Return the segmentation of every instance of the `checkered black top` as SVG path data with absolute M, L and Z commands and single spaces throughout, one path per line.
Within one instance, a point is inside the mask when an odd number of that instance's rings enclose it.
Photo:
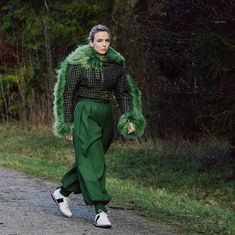
M 74 65 L 70 64 L 67 71 L 66 78 L 66 85 L 64 93 L 64 114 L 65 122 L 73 122 L 73 114 L 77 99 L 76 97 L 84 97 L 97 99 L 106 101 L 110 101 L 114 95 L 120 107 L 121 113 L 130 112 L 131 110 L 131 97 L 128 92 L 128 88 L 125 71 L 123 67 L 115 63 L 105 63 L 102 68 L 98 69 L 86 69 L 78 65 Z

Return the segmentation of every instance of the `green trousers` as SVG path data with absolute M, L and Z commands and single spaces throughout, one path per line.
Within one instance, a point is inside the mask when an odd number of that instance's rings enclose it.
M 106 166 L 104 153 L 108 150 L 113 138 L 113 131 L 114 125 L 112 108 L 110 104 L 98 100 L 92 99 L 82 98 L 77 105 L 74 112 L 74 138 L 73 142 L 75 151 L 76 161 L 70 170 L 61 179 L 63 189 L 70 193 L 72 192 L 76 194 L 81 193 L 86 204 L 91 205 L 101 204 L 106 205 L 111 199 L 111 197 L 106 190 L 105 183 L 106 185 Z

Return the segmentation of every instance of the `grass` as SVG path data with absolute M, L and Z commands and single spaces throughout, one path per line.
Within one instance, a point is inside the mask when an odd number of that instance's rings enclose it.
M 178 225 L 188 233 L 193 231 L 205 234 L 235 234 L 234 197 L 235 193 L 234 182 L 234 161 L 229 154 L 229 145 L 224 141 L 212 139 L 196 144 L 185 141 L 170 142 L 150 141 L 144 143 L 134 142 L 115 142 L 107 154 L 108 176 L 107 183 L 108 189 L 113 196 L 112 205 L 129 209 L 133 209 L 145 216 L 168 223 Z M 74 160 L 72 144 L 60 139 L 55 138 L 49 130 L 43 129 L 26 131 L 11 125 L 7 127 L 0 125 L 0 165 L 12 168 L 58 182 L 63 173 L 70 167 Z

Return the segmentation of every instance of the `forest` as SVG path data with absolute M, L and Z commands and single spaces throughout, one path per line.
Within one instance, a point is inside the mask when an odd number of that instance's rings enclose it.
M 119 51 L 126 59 L 126 67 L 138 84 L 142 92 L 142 98 L 144 113 L 148 123 L 144 138 L 168 138 L 172 136 L 180 136 L 187 139 L 196 140 L 205 135 L 213 135 L 228 139 L 234 147 L 234 123 L 235 115 L 234 92 L 234 59 L 235 55 L 234 38 L 234 1 L 171 0 L 135 0 L 89 1 L 69 0 L 64 1 L 54 0 L 28 0 L 24 1 L 16 0 L 2 0 L 0 4 L 0 114 L 1 122 L 15 122 L 20 123 L 24 126 L 51 126 L 53 121 L 52 108 L 53 97 L 52 96 L 56 69 L 61 61 L 73 50 L 79 45 L 86 44 L 88 33 L 91 27 L 99 22 L 111 28 L 112 34 L 112 46 Z

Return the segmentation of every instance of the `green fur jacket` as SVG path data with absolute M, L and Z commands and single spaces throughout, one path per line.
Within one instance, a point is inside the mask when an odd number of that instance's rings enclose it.
M 105 55 L 101 55 L 95 52 L 93 48 L 88 45 L 80 46 L 74 51 L 61 63 L 60 67 L 57 71 L 57 81 L 54 88 L 54 117 L 55 119 L 53 128 L 55 136 L 62 137 L 73 132 L 73 114 L 77 101 L 76 97 L 85 97 L 99 99 L 107 101 L 114 95 L 119 105 L 121 112 L 121 116 L 118 122 L 118 130 L 125 138 L 134 139 L 143 135 L 146 124 L 145 118 L 142 113 L 141 104 L 141 93 L 130 76 L 125 73 L 124 65 L 125 61 L 123 56 L 111 47 Z M 128 129 L 130 125 L 130 122 L 134 124 L 136 129 L 135 133 L 128 134 Z

